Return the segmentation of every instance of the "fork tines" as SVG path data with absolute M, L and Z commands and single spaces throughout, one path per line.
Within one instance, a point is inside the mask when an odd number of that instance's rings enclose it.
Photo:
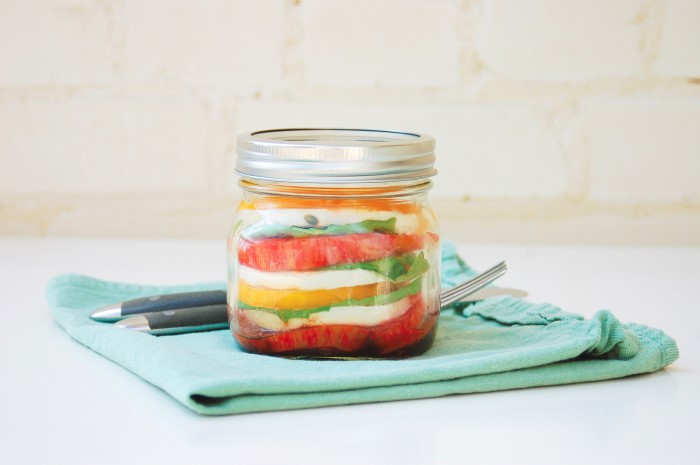
M 448 306 L 456 302 L 479 289 L 489 284 L 507 272 L 506 262 L 503 261 L 479 275 L 465 282 L 447 290 L 441 293 L 440 306 L 443 307 Z

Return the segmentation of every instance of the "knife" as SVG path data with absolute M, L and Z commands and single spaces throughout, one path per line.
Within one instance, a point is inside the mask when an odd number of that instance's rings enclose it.
M 108 305 L 99 308 L 93 311 L 89 316 L 94 320 L 104 322 L 114 322 L 133 315 L 179 309 L 226 304 L 226 291 L 222 290 L 216 290 L 212 291 L 202 291 L 178 293 L 144 297 Z
M 229 328 L 227 313 L 227 305 L 214 305 L 146 313 L 124 319 L 115 323 L 115 327 L 140 331 L 155 335 L 166 335 L 206 331 Z

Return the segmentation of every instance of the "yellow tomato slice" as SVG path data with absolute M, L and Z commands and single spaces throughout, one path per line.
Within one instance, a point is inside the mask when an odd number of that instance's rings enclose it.
M 276 290 L 251 286 L 239 279 L 238 284 L 238 292 L 239 300 L 250 306 L 282 310 L 287 309 L 294 309 L 315 308 L 328 306 L 351 299 L 357 300 L 378 295 L 387 294 L 403 286 L 387 282 L 349 287 L 308 291 L 296 289 Z

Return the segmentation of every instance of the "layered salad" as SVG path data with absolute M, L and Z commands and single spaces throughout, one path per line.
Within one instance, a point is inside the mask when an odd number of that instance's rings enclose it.
M 435 221 L 430 212 L 417 204 L 377 201 L 358 204 L 297 199 L 291 206 L 289 200 L 277 198 L 256 202 L 244 202 L 239 209 L 239 222 L 228 246 L 232 264 L 229 293 L 229 316 L 235 338 L 244 349 L 252 352 L 283 355 L 340 356 L 407 356 L 422 352 L 432 344 L 439 307 L 439 238 L 434 229 Z

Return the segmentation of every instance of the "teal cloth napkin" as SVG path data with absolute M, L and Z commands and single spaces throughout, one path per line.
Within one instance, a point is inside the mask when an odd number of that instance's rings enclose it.
M 173 292 L 224 288 L 224 283 L 177 286 L 145 286 L 103 281 L 84 276 L 70 274 L 56 277 L 47 286 L 47 299 L 56 320 L 75 340 L 121 365 L 166 392 L 197 413 L 216 415 L 434 397 L 446 395 L 603 380 L 656 371 L 677 360 L 678 351 L 675 341 L 659 330 L 636 324 L 622 324 L 607 310 L 598 311 L 590 320 L 548 304 L 536 304 L 508 297 L 499 297 L 441 313 L 435 346 L 421 356 L 400 360 L 319 361 L 286 359 L 245 353 L 239 349 L 228 330 L 157 337 L 89 320 L 89 312 L 99 306 L 137 297 Z M 454 244 L 443 245 L 443 286 L 454 285 L 474 272 L 457 256 Z

